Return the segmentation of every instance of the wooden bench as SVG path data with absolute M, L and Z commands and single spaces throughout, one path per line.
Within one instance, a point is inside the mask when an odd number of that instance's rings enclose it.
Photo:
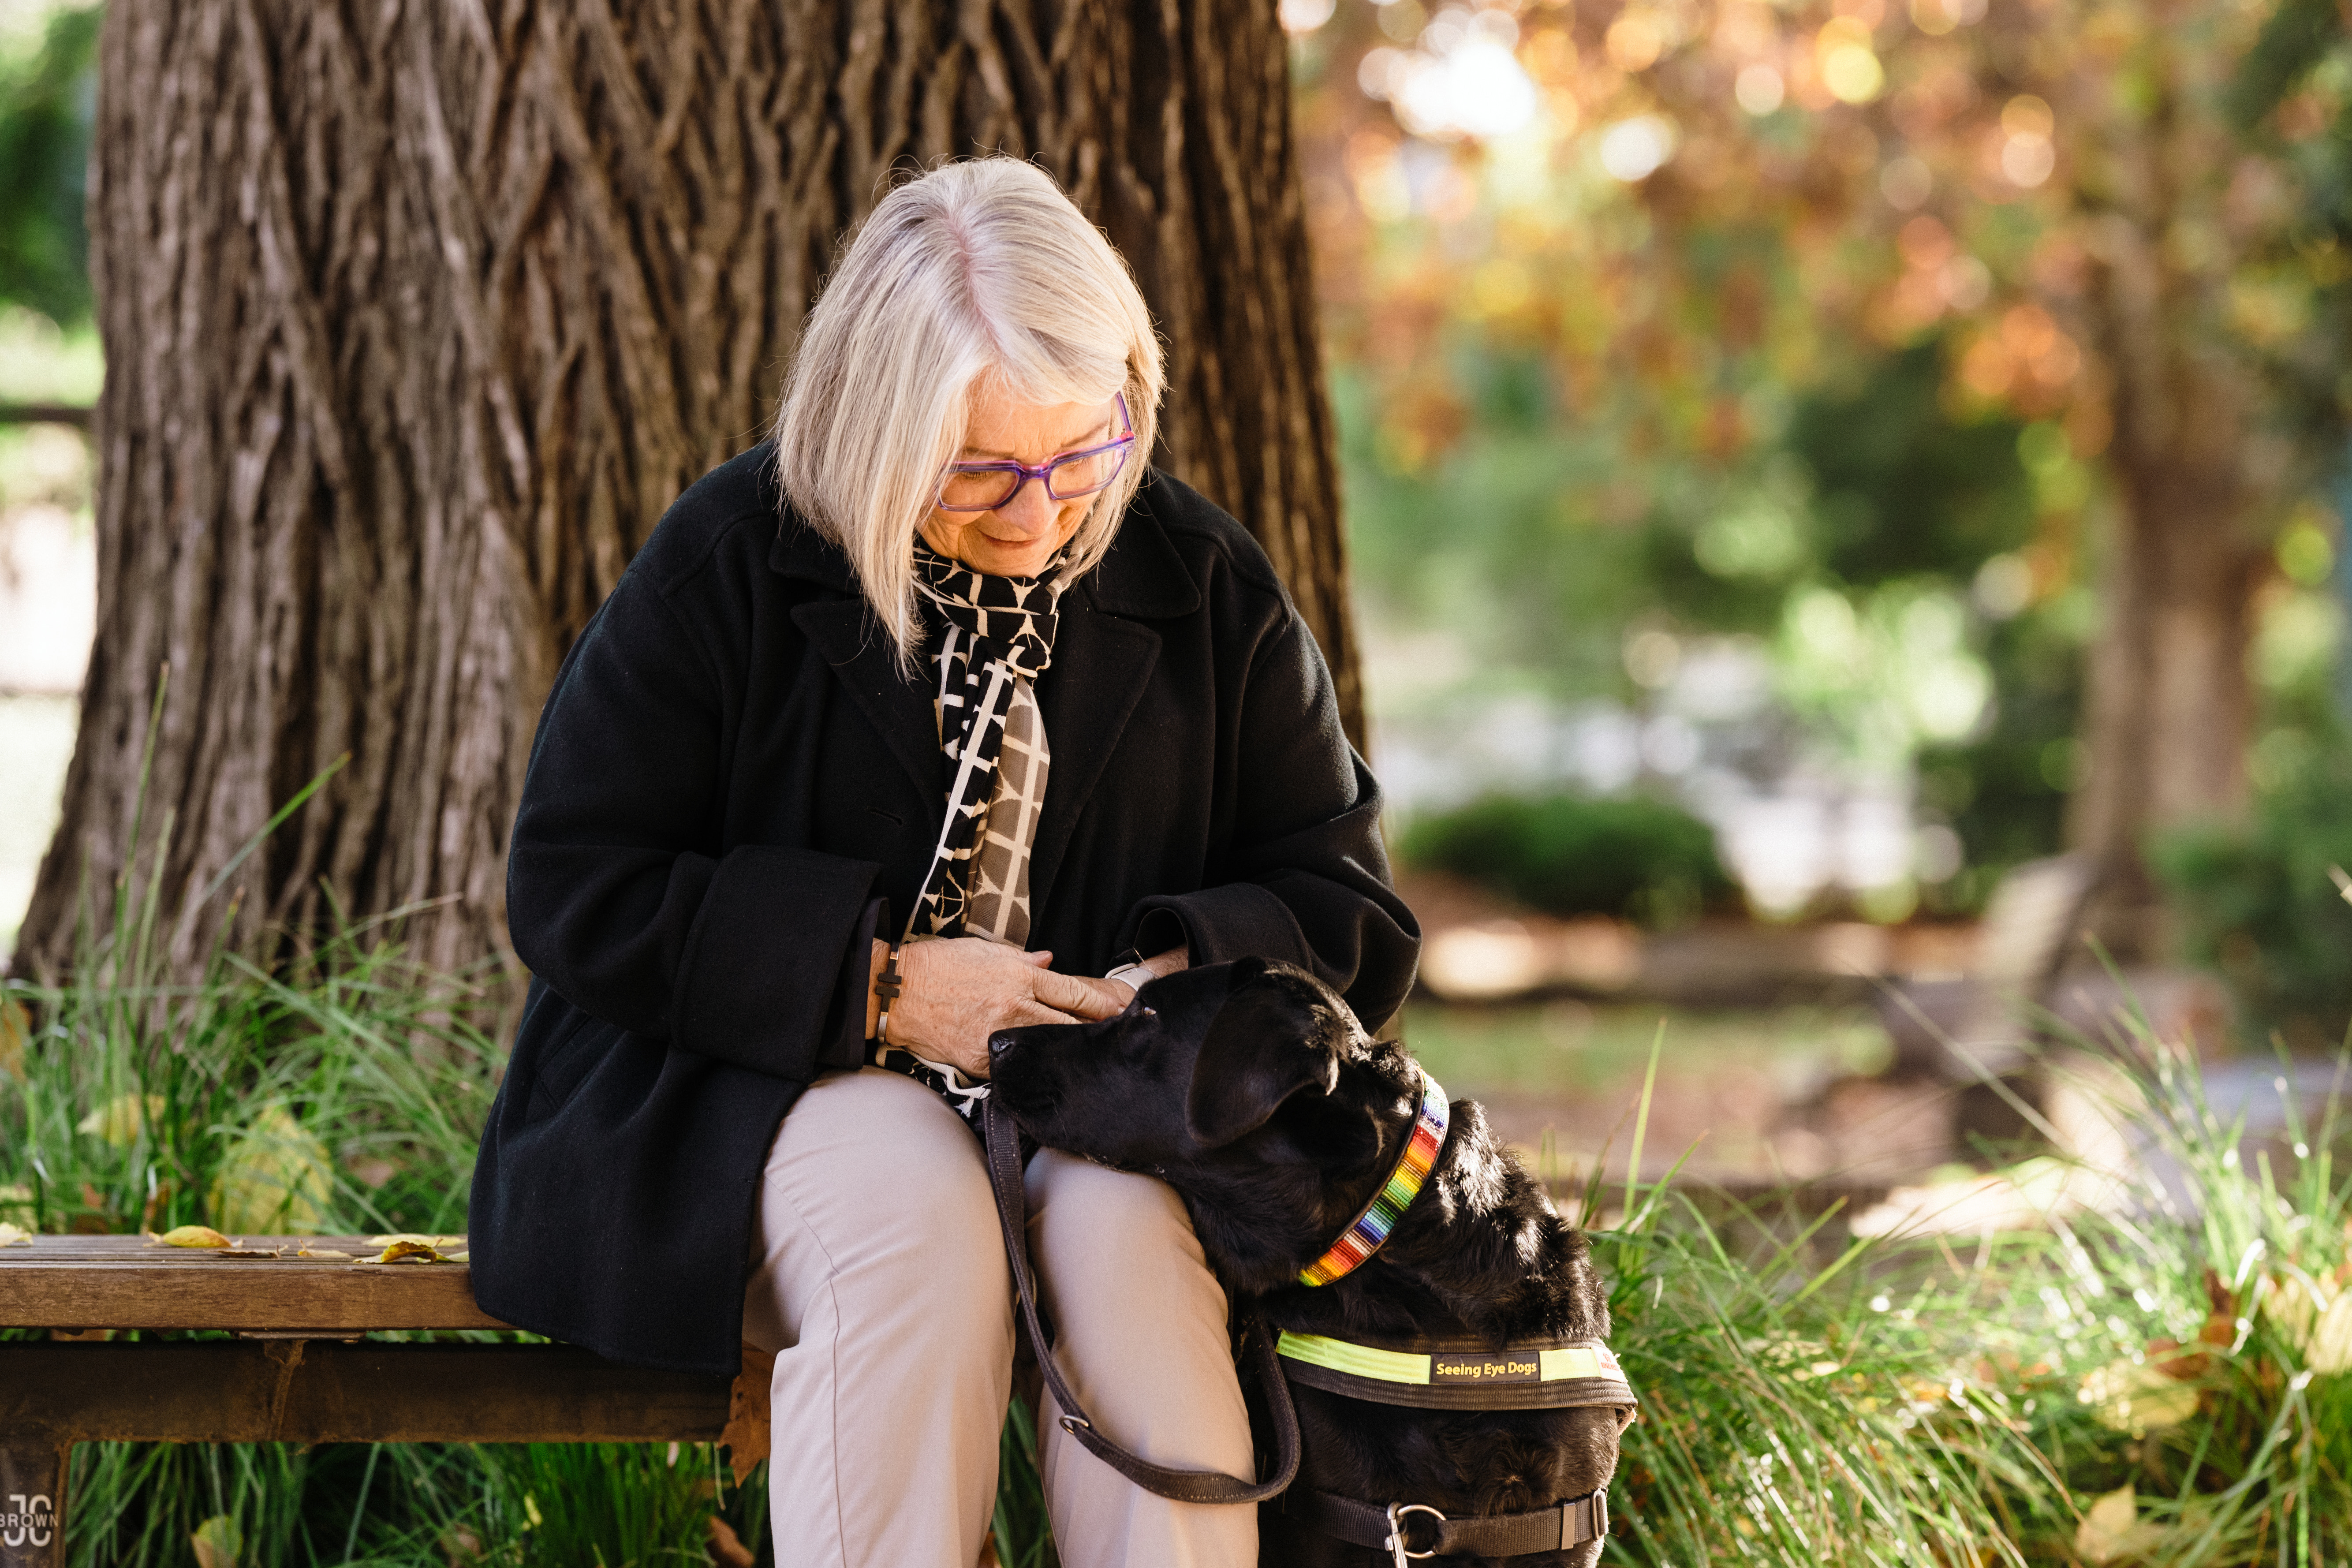
M 1895 1070 L 1967 1086 L 2017 1069 L 2028 1061 L 2032 1007 L 2045 1001 L 2079 934 L 2078 925 L 2095 882 L 2096 863 L 2087 855 L 2067 854 L 2021 864 L 2009 870 L 1994 890 L 1980 925 L 1976 959 L 1964 977 L 1901 981 L 1875 997 L 1882 1023 L 1894 1041 Z
M 622 1366 L 574 1347 L 543 1343 L 364 1342 L 369 1331 L 509 1329 L 476 1306 L 464 1263 L 358 1263 L 373 1250 L 357 1237 L 247 1240 L 244 1250 L 285 1249 L 282 1258 L 241 1258 L 152 1245 L 135 1237 L 44 1236 L 0 1249 L 0 1326 L 71 1331 L 131 1330 L 229 1331 L 236 1339 L 0 1342 L 0 1568 L 58 1568 L 65 1563 L 67 1463 L 79 1441 L 328 1442 L 733 1442 L 739 1475 L 766 1451 L 766 1381 L 751 1368 L 730 1387 L 729 1380 Z M 355 1261 L 296 1258 L 304 1247 L 348 1252 Z

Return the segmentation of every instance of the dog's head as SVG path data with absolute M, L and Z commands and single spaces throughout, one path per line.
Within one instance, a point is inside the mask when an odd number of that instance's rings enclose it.
M 1046 1145 L 1161 1177 L 1188 1199 L 1199 1234 L 1223 1277 L 1241 1289 L 1265 1289 L 1285 1282 L 1354 1215 L 1401 1147 L 1419 1098 L 1419 1075 L 1400 1048 L 1370 1040 L 1341 997 L 1303 968 L 1246 959 L 1184 971 L 1147 984 L 1126 1012 L 1104 1021 L 1001 1031 L 990 1042 L 994 1092 L 1029 1134 Z

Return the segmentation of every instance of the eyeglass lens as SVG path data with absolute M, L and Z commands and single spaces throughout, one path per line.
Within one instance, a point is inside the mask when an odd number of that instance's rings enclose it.
M 1117 477 L 1128 450 L 1124 445 L 1103 450 L 1074 454 L 1051 464 L 1045 481 L 1048 496 L 1055 500 L 1068 500 L 1097 492 Z M 1012 469 L 983 468 L 977 471 L 951 470 L 941 484 L 940 503 L 952 508 L 987 509 L 1010 503 L 1024 482 L 1024 475 Z

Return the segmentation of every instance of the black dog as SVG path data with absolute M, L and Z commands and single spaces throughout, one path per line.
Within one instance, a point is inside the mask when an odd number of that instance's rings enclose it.
M 1514 1342 L 1606 1339 L 1610 1315 L 1582 1235 L 1559 1216 L 1537 1183 L 1493 1138 L 1475 1102 L 1458 1102 L 1426 1185 L 1370 1261 L 1325 1287 L 1304 1286 L 1298 1277 L 1363 1210 L 1395 1166 L 1416 1121 L 1423 1075 L 1401 1047 L 1370 1039 L 1339 996 L 1303 970 L 1249 960 L 1187 971 L 1148 984 L 1127 1012 L 1104 1022 L 1012 1029 L 992 1038 L 993 1094 L 1037 1142 L 1165 1179 L 1184 1198 L 1211 1264 L 1235 1297 L 1254 1296 L 1276 1330 L 1355 1341 Z M 1622 1414 L 1612 1407 L 1455 1410 L 1406 1408 L 1297 1385 L 1304 1458 L 1297 1485 L 1377 1503 L 1420 1502 L 1455 1519 L 1542 1510 L 1605 1489 L 1615 1468 Z M 1309 1529 L 1277 1502 L 1261 1510 L 1262 1563 L 1290 1568 L 1380 1568 L 1393 1557 Z M 1508 1560 L 1517 1568 L 1591 1568 L 1601 1550 L 1599 1542 Z M 1454 1555 L 1452 1563 L 1501 1562 Z

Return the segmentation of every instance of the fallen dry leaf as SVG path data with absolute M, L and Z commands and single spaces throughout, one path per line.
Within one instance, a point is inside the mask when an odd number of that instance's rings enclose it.
M 237 1568 L 242 1544 L 241 1533 L 233 1517 L 217 1514 L 204 1521 L 193 1533 L 192 1543 L 198 1568 Z
M 2076 1552 L 2088 1563 L 2101 1565 L 2146 1553 L 2161 1541 L 2162 1531 L 2153 1523 L 2137 1521 L 2135 1491 L 2129 1485 L 2096 1499 L 2078 1527 L 2074 1545 Z
M 2197 1386 L 2170 1378 L 2159 1366 L 2125 1359 L 2091 1371 L 2081 1379 L 2077 1400 L 2093 1407 L 2101 1422 L 2111 1428 L 2136 1436 L 2176 1426 L 2195 1415 L 2200 1402 Z
M 20 1245 L 29 1245 L 32 1239 L 32 1233 L 13 1223 L 0 1221 L 0 1247 Z
M 145 1132 L 151 1121 L 163 1115 L 167 1104 L 163 1095 L 122 1094 L 89 1114 L 77 1124 L 77 1131 L 117 1146 L 131 1144 Z
M 384 1247 L 380 1255 L 372 1260 L 378 1263 L 392 1263 L 412 1258 L 432 1261 L 437 1261 L 439 1255 L 433 1246 L 417 1241 L 395 1241 Z
M 187 1248 L 207 1248 L 225 1249 L 232 1247 L 236 1244 L 210 1226 L 189 1225 L 176 1227 L 159 1236 L 150 1236 L 149 1244 Z
M 466 1245 L 466 1237 L 461 1235 L 433 1235 L 419 1233 L 393 1233 L 364 1237 L 370 1247 L 384 1247 L 398 1243 L 411 1243 L 438 1249 Z
M 326 1203 L 334 1183 L 334 1169 L 326 1147 L 302 1126 L 283 1104 L 268 1106 L 236 1135 L 207 1199 L 207 1210 L 226 1226 L 248 1233 L 316 1235 L 324 1225 Z
M 360 1259 L 362 1263 L 373 1264 L 420 1263 L 426 1264 L 462 1260 L 462 1255 L 457 1258 L 446 1257 L 435 1247 L 421 1240 L 395 1240 L 384 1247 L 378 1256 Z
M 741 1352 L 741 1367 L 730 1388 L 730 1410 L 719 1441 L 730 1449 L 730 1467 L 737 1485 L 742 1485 L 756 1466 L 769 1458 L 771 1440 L 770 1394 L 774 1355 L 745 1345 Z
M 709 1521 L 709 1552 L 713 1561 L 726 1568 L 753 1568 L 757 1557 L 740 1540 L 730 1525 L 722 1518 L 713 1515 Z
M 22 1080 L 26 1076 L 25 1059 L 30 1027 L 28 1016 L 21 1003 L 15 996 L 0 996 L 0 1072 Z
M 2312 1334 L 2306 1354 L 2311 1371 L 2326 1375 L 2352 1370 L 2352 1290 L 2337 1294 L 2326 1311 L 2320 1314 Z
M 333 1261 L 351 1261 L 352 1255 L 334 1249 L 305 1247 L 298 1250 L 296 1257 L 302 1258 Z

